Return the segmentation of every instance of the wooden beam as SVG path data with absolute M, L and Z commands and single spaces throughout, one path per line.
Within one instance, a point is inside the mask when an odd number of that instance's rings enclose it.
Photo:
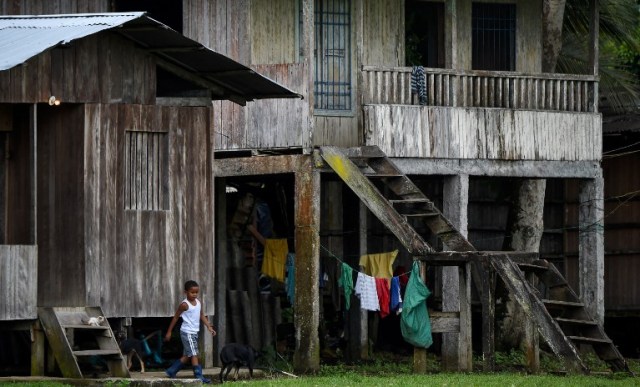
M 539 258 L 539 253 L 506 251 L 475 251 L 463 252 L 445 251 L 443 252 L 433 252 L 426 254 L 415 256 L 413 258 L 423 261 L 432 266 L 461 266 L 470 262 L 480 262 L 489 261 L 493 259 L 503 259 L 508 257 L 515 262 L 529 262 Z
M 283 155 L 281 156 L 263 156 L 234 158 L 216 159 L 213 168 L 214 177 L 225 177 L 244 176 L 294 173 L 300 170 L 302 165 L 309 163 L 305 160 L 312 158 L 308 155 Z

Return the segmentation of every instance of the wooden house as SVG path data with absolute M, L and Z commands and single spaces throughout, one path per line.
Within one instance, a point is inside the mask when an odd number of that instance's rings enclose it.
M 255 99 L 299 96 L 255 71 L 184 36 L 140 12 L 0 17 L 0 37 L 3 55 L 0 67 L 0 112 L 2 152 L 2 221 L 0 323 L 8 327 L 28 327 L 38 317 L 37 308 L 100 306 L 106 317 L 146 317 L 171 316 L 183 295 L 183 283 L 190 278 L 199 281 L 206 314 L 214 315 L 214 282 L 213 119 L 212 100 L 230 99 L 241 105 Z
M 316 286 L 324 279 L 325 267 L 343 261 L 357 268 L 359 255 L 399 248 L 405 263 L 416 259 L 442 268 L 435 277 L 440 313 L 433 316 L 434 332 L 441 332 L 443 363 L 449 369 L 471 370 L 471 272 L 487 274 L 473 279 L 484 295 L 483 316 L 492 314 L 490 274 L 514 275 L 509 254 L 480 254 L 474 250 L 501 250 L 509 204 L 498 195 L 510 181 L 549 181 L 550 190 L 570 180 L 578 183 L 573 216 L 577 231 L 543 233 L 543 251 L 561 257 L 568 242 L 579 246 L 577 292 L 583 301 L 571 300 L 597 327 L 604 314 L 603 234 L 600 227 L 603 197 L 601 116 L 598 110 L 598 8 L 595 0 L 587 4 L 592 21 L 589 74 L 557 74 L 545 69 L 546 41 L 558 31 L 558 15 L 547 11 L 544 0 L 446 1 L 392 0 L 261 0 L 117 1 L 39 1 L 36 10 L 26 4 L 4 3 L 3 13 L 82 13 L 87 6 L 115 12 L 143 11 L 203 45 L 241 62 L 302 95 L 305 99 L 257 101 L 243 108 L 229 101 L 214 101 L 210 135 L 213 153 L 206 156 L 212 172 L 207 187 L 214 189 L 215 222 L 199 225 L 198 231 L 215 230 L 215 282 L 204 292 L 215 307 L 215 324 L 221 327 L 217 342 L 244 341 L 270 345 L 281 338 L 267 322 L 281 323 L 277 313 L 283 305 L 257 289 L 256 239 L 247 226 L 255 225 L 260 201 L 269 204 L 271 215 L 266 237 L 286 238 L 295 260 L 293 315 L 294 367 L 299 371 L 317 370 L 320 362 L 324 290 Z M 356 298 L 343 327 L 348 343 L 346 353 L 352 359 L 368 357 L 371 325 Z M 550 341 L 554 351 L 584 370 L 574 346 L 542 310 L 538 330 Z M 483 318 L 482 350 L 490 367 L 493 350 L 493 319 Z M 386 192 L 423 205 L 421 213 L 399 214 Z M 531 288 L 513 281 L 511 290 L 524 302 L 534 302 L 536 310 L 544 307 Z M 553 220 L 554 201 L 547 201 L 534 215 Z M 190 250 L 202 245 L 197 239 L 180 239 Z M 426 217 L 419 225 L 409 224 L 410 215 Z M 119 225 L 100 223 L 100 231 Z M 132 308 L 120 317 L 136 317 Z M 148 251 L 140 245 L 132 254 Z M 562 190 L 554 200 L 565 200 Z M 415 351 L 419 361 L 425 351 Z M 449 256 L 436 251 L 453 250 Z M 195 214 L 203 209 L 188 208 Z

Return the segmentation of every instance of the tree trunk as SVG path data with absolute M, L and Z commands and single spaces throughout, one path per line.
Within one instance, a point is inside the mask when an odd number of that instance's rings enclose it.
M 507 237 L 503 246 L 505 250 L 528 252 L 538 252 L 543 232 L 543 215 L 546 179 L 527 179 L 515 182 L 513 193 L 513 202 L 510 211 L 507 228 Z M 501 291 L 497 296 L 505 299 L 502 321 L 498 321 L 499 329 L 498 343 L 507 348 L 519 347 L 525 336 L 526 317 L 512 298 Z
M 544 0 L 543 5 L 543 48 L 542 71 L 546 73 L 550 73 L 554 72 L 559 54 L 562 47 L 562 29 L 566 0 Z

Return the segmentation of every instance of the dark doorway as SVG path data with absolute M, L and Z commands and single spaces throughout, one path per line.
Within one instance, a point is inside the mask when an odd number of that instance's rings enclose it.
M 406 47 L 406 65 L 420 65 L 435 68 L 445 68 L 444 42 L 444 3 L 440 2 L 432 2 L 412 0 L 407 0 L 405 9 Z

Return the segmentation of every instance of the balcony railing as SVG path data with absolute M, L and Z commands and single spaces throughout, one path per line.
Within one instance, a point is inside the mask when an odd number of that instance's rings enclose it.
M 499 108 L 575 112 L 598 112 L 598 78 L 593 76 L 558 74 L 527 74 L 510 72 L 471 71 L 425 68 L 425 76 L 426 106 Z M 363 66 L 362 71 L 363 81 L 362 90 L 363 104 L 396 104 L 419 105 L 418 96 L 411 91 L 412 67 L 389 67 Z

